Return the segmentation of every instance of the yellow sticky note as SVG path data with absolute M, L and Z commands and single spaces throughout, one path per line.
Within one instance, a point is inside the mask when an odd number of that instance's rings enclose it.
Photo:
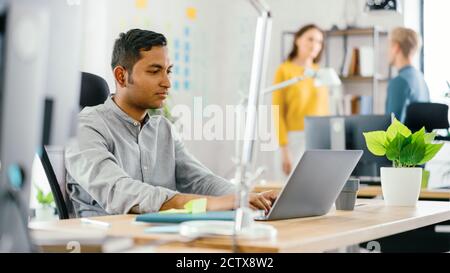
M 193 7 L 190 7 L 186 9 L 186 14 L 187 18 L 191 20 L 195 20 L 197 16 L 197 9 Z
M 170 214 L 185 213 L 189 213 L 193 214 L 198 213 L 202 213 L 206 212 L 207 204 L 207 199 L 205 198 L 201 198 L 199 199 L 195 199 L 188 202 L 184 205 L 184 209 L 171 209 L 163 211 L 160 211 L 161 214 Z
M 191 213 L 187 210 L 185 209 L 171 209 L 167 210 L 158 212 L 161 214 L 172 214 L 187 213 Z
M 197 213 L 201 213 L 206 212 L 207 200 L 206 198 L 200 198 L 202 199 L 198 199 L 192 200 L 185 204 L 184 208 L 194 214 Z
M 149 0 L 135 0 L 135 5 L 137 9 L 145 9 L 147 7 L 148 1 Z

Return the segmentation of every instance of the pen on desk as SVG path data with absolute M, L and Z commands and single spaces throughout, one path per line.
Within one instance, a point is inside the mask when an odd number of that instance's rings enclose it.
M 111 225 L 111 224 L 106 222 L 95 220 L 90 219 L 86 218 L 81 218 L 81 222 L 83 223 L 90 224 L 103 227 L 110 227 Z

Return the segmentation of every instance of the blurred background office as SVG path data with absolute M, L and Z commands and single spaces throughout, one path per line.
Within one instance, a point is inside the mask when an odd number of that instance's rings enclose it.
M 200 105 L 203 110 L 209 105 L 216 105 L 225 110 L 227 105 L 237 105 L 248 92 L 257 13 L 248 1 L 234 0 L 66 0 L 66 6 L 81 9 L 82 16 L 80 45 L 81 49 L 79 70 L 97 75 L 105 79 L 110 90 L 114 93 L 114 83 L 109 64 L 114 40 L 119 33 L 134 28 L 150 29 L 167 35 L 169 53 L 174 66 L 171 95 L 167 105 L 172 109 L 177 105 L 185 105 L 192 109 Z M 444 96 L 449 92 L 447 68 L 449 57 L 450 40 L 445 33 L 450 20 L 446 13 L 450 7 L 450 2 L 443 0 L 417 0 L 397 1 L 395 10 L 370 10 L 364 0 L 266 0 L 267 4 L 271 7 L 273 19 L 272 37 L 265 86 L 271 85 L 277 68 L 287 57 L 292 47 L 295 32 L 303 25 L 313 23 L 325 31 L 325 46 L 320 66 L 334 68 L 341 76 L 343 82 L 342 91 L 345 114 L 385 114 L 385 105 L 388 80 L 398 73 L 388 65 L 388 32 L 395 27 L 407 27 L 416 31 L 423 39 L 424 46 L 414 59 L 414 65 L 423 72 L 430 91 L 430 101 L 449 104 L 450 98 Z M 217 174 L 230 178 L 234 176 L 235 141 L 226 139 L 224 131 L 221 139 L 196 139 L 193 131 L 189 138 L 185 140 L 187 147 L 199 160 Z M 265 152 L 258 148 L 255 166 L 266 166 L 266 171 L 263 178 L 268 181 L 281 181 L 284 177 L 279 150 L 277 146 Z M 192 118 L 204 124 L 212 117 L 206 113 L 192 113 Z M 277 140 L 275 125 L 268 120 L 270 135 L 265 137 Z M 437 156 L 441 169 L 450 159 L 445 156 Z M 37 165 L 35 177 L 43 177 L 43 169 Z M 263 105 L 272 105 L 272 98 L 268 96 L 263 100 Z M 440 154 L 450 154 L 445 147 Z M 270 117 L 271 113 L 261 113 Z M 354 59 L 359 56 L 359 63 Z M 201 127 L 195 130 L 205 130 Z
M 109 66 L 112 44 L 118 33 L 133 28 L 150 29 L 164 33 L 168 38 L 169 55 L 175 66 L 169 108 L 178 105 L 186 105 L 192 109 L 201 104 L 203 109 L 209 105 L 217 105 L 225 109 L 226 105 L 236 105 L 248 91 L 254 36 L 256 24 L 256 15 L 251 5 L 246 1 L 237 0 L 195 1 L 98 0 L 79 2 L 83 11 L 83 28 L 81 70 L 98 75 L 106 79 L 111 91 L 115 90 Z M 384 114 L 388 80 L 398 72 L 389 67 L 388 52 L 389 48 L 388 31 L 399 26 L 411 28 L 423 38 L 424 49 L 417 54 L 413 64 L 424 72 L 430 91 L 431 101 L 449 103 L 444 95 L 447 90 L 445 70 L 445 57 L 449 54 L 445 49 L 450 43 L 443 34 L 447 19 L 444 12 L 449 4 L 444 0 L 430 1 L 411 0 L 398 2 L 398 11 L 369 11 L 364 0 L 330 0 L 312 1 L 290 0 L 268 0 L 273 15 L 273 26 L 266 86 L 272 84 L 277 67 L 285 60 L 291 49 L 295 33 L 300 26 L 313 23 L 326 31 L 360 28 L 366 31 L 344 33 L 336 31 L 328 33 L 325 38 L 326 46 L 320 65 L 333 67 L 338 73 L 343 75 L 343 93 L 346 114 Z M 227 178 L 232 178 L 234 174 L 234 164 L 231 159 L 235 156 L 235 142 L 231 140 L 215 139 L 211 140 L 195 139 L 193 131 L 186 143 L 191 152 L 210 169 Z M 277 149 L 272 151 L 258 151 L 256 166 L 266 166 L 264 178 L 269 181 L 279 181 L 284 179 L 280 153 Z M 361 61 L 360 67 L 352 70 L 351 61 L 354 49 L 358 49 Z M 197 112 L 192 118 L 201 120 L 204 125 L 210 118 Z M 274 124 L 267 124 L 271 131 L 271 138 L 277 139 Z M 271 105 L 271 96 L 264 97 L 264 105 Z M 73 1 L 72 5 L 78 5 L 78 1 Z

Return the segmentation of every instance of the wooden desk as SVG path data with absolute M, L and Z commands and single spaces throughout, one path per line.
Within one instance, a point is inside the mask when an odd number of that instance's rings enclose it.
M 445 221 L 450 220 L 450 202 L 420 201 L 417 207 L 387 207 L 382 200 L 364 199 L 359 199 L 355 211 L 337 211 L 333 210 L 325 216 L 267 222 L 266 223 L 274 226 L 278 231 L 277 239 L 272 240 L 239 241 L 239 250 L 243 252 L 321 252 L 373 240 Z M 178 235 L 166 235 L 144 234 L 144 228 L 152 224 L 133 224 L 135 216 L 131 215 L 95 217 L 94 219 L 109 222 L 113 225 L 103 232 L 113 236 L 131 236 L 139 243 L 146 243 L 160 239 L 179 239 Z M 208 249 L 227 252 L 231 250 L 231 239 L 227 237 L 218 237 L 199 239 L 189 243 L 178 243 L 173 250 L 178 248 L 182 253 L 188 248 Z M 29 227 L 33 230 L 73 231 L 87 231 L 91 229 L 99 230 L 91 226 L 82 225 L 78 219 L 40 223 L 34 223 Z
M 73 249 L 68 245 L 75 243 L 80 242 L 81 252 L 101 252 L 100 247 L 98 243 L 107 236 L 116 237 L 124 237 L 134 239 L 134 249 L 126 249 L 123 251 L 128 251 L 166 253 L 198 253 L 231 252 L 225 250 L 210 248 L 197 247 L 181 242 L 187 240 L 179 236 L 159 234 L 157 235 L 152 235 L 144 233 L 144 229 L 152 226 L 151 224 L 136 222 L 134 220 L 137 215 L 116 215 L 114 216 L 92 217 L 90 218 L 106 222 L 111 223 L 111 227 L 107 228 L 81 223 L 80 219 L 58 220 L 43 222 L 30 222 L 29 226 L 31 237 L 38 237 L 38 240 L 47 242 L 49 238 L 53 238 L 57 244 L 49 243 L 37 244 L 40 249 L 44 252 L 65 252 L 70 253 Z
M 450 190 L 446 189 L 422 189 L 420 195 L 419 199 L 432 200 L 439 200 L 441 201 L 450 200 Z M 382 190 L 380 186 L 369 186 L 361 185 L 361 186 L 358 192 L 358 197 L 363 198 L 373 198 L 382 196 Z M 274 182 L 276 183 L 269 183 L 262 185 L 257 185 L 254 189 L 255 192 L 261 192 L 269 190 L 281 190 L 283 184 Z

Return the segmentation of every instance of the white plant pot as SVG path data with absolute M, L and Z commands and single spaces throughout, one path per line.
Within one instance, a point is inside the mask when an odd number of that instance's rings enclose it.
M 386 205 L 391 206 L 416 206 L 420 193 L 421 188 L 422 172 L 422 168 L 381 168 L 381 182 L 383 195 Z
M 35 217 L 36 221 L 47 221 L 54 220 L 55 218 L 55 210 L 53 207 L 49 206 L 43 206 L 45 207 L 40 207 L 35 209 Z

